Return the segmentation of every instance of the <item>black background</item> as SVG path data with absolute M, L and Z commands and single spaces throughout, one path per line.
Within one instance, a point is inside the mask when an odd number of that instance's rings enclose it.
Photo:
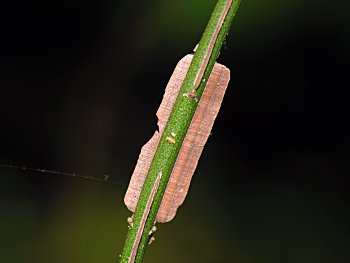
M 0 160 L 2 164 L 55 170 L 99 177 L 109 173 L 110 180 L 122 183 L 117 185 L 0 167 L 1 207 L 0 235 L 2 243 L 0 257 L 1 262 L 114 262 L 121 250 L 127 229 L 125 220 L 129 213 L 123 205 L 122 199 L 140 149 L 156 129 L 156 111 L 162 97 L 164 88 L 178 60 L 193 49 L 198 41 L 216 1 L 102 1 L 25 1 L 2 5 L 0 9 L 0 124 Z M 349 232 L 349 142 L 348 116 L 349 6 L 345 1 L 257 1 L 243 1 L 219 60 L 231 69 L 231 82 L 221 110 L 195 175 L 190 193 L 173 222 L 160 227 L 156 242 L 148 251 L 145 262 L 349 262 Z

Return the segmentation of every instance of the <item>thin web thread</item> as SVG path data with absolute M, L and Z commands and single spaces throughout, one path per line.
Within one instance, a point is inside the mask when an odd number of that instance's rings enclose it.
M 123 182 L 110 179 L 111 175 L 105 174 L 101 176 L 92 176 L 69 172 L 63 172 L 52 170 L 22 166 L 13 165 L 9 164 L 4 164 L 0 163 L 0 167 L 8 169 L 26 171 L 40 173 L 45 174 L 58 175 L 74 177 L 76 178 L 90 180 L 107 183 L 110 184 L 123 185 L 127 185 L 127 184 Z

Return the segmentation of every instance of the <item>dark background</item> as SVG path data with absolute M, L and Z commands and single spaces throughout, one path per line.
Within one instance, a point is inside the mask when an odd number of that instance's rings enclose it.
M 156 113 L 166 84 L 178 60 L 191 51 L 198 41 L 215 4 L 214 0 L 131 1 L 19 1 L 0 6 L 0 162 L 4 164 L 46 169 L 100 177 L 106 174 L 121 184 L 104 183 L 63 176 L 0 167 L 0 262 L 115 262 L 122 248 L 127 229 L 126 217 L 130 215 L 123 203 L 123 196 L 141 147 L 156 130 Z M 194 177 L 189 195 L 174 221 L 158 226 L 155 243 L 147 251 L 145 262 L 238 262 L 242 263 L 269 262 L 306 262 L 331 263 L 350 262 L 349 214 L 349 159 L 348 98 L 349 78 L 347 65 L 349 60 L 349 5 L 347 1 L 315 1 L 245 0 L 242 4 L 218 61 L 231 68 L 232 78 L 223 105 Z

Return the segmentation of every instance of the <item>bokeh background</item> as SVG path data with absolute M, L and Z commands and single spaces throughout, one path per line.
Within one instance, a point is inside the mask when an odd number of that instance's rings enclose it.
M 127 231 L 126 217 L 130 215 L 123 203 L 123 197 L 141 147 L 151 136 L 156 128 L 156 113 L 166 84 L 178 60 L 193 49 L 200 37 L 216 1 L 212 0 L 155 0 L 147 1 L 78 0 L 74 1 L 17 1 L 2 3 L 0 10 L 0 126 L 0 162 L 4 164 L 31 167 L 101 177 L 106 173 L 110 176 L 106 183 L 16 169 L 0 168 L 0 262 L 117 262 Z M 349 159 L 348 98 L 349 78 L 347 65 L 349 61 L 349 2 L 340 0 L 328 1 L 244 0 L 218 60 L 232 70 L 232 79 L 221 110 L 194 177 L 188 197 L 172 222 L 158 226 L 155 243 L 149 246 L 144 262 L 232 262 L 337 263 L 350 262 L 349 191 Z

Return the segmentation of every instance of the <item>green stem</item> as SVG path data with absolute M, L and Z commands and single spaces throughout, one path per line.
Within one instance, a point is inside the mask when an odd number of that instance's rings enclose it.
M 201 96 L 221 48 L 238 8 L 240 0 L 218 0 L 214 10 L 200 41 L 191 64 L 163 133 L 151 164 L 133 216 L 133 226 L 129 229 L 121 258 L 121 263 L 133 262 L 136 256 L 135 262 L 141 262 L 143 258 L 148 242 L 150 232 L 154 224 L 157 213 L 159 208 L 170 176 L 182 144 L 197 107 L 197 100 L 191 99 L 191 96 L 183 96 L 183 94 L 194 94 L 199 101 Z M 166 138 L 171 137 L 171 133 L 176 133 L 176 144 L 169 143 Z

